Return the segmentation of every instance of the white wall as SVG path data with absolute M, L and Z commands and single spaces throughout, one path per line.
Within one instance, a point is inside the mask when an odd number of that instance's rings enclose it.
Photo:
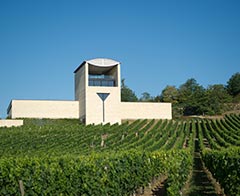
M 11 116 L 10 117 L 14 119 L 15 118 L 50 118 L 54 119 L 63 118 L 75 119 L 79 118 L 79 102 L 77 101 L 64 101 L 38 100 L 12 100 L 11 105 L 11 109 L 9 112 Z
M 121 112 L 120 103 L 120 88 L 118 87 L 95 87 L 91 86 L 93 87 L 87 87 L 86 95 L 87 93 L 86 101 L 87 99 L 86 106 L 86 124 L 93 124 L 91 123 L 98 124 L 103 123 L 103 105 L 102 101 L 97 94 L 98 93 L 110 93 L 106 100 L 105 101 L 105 123 L 109 123 L 112 124 L 117 123 L 121 123 L 121 115 L 120 110 Z
M 21 126 L 23 125 L 23 120 L 12 120 L 8 119 L 6 120 L 0 120 L 0 127 L 11 127 L 16 126 L 14 127 Z
M 75 73 L 75 100 L 78 101 L 79 101 L 79 115 L 80 119 L 82 119 L 86 118 L 86 87 L 88 80 L 87 74 L 88 72 L 88 66 L 87 64 L 83 64 L 80 69 L 76 72 Z
M 121 119 L 172 119 L 172 112 L 171 103 L 161 103 L 141 102 L 121 102 L 121 107 L 120 105 L 121 113 Z

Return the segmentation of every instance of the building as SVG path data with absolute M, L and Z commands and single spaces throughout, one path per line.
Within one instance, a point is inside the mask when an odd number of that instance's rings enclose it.
M 172 114 L 171 103 L 157 103 L 135 102 L 121 102 L 121 86 L 120 67 L 120 63 L 112 59 L 98 58 L 83 62 L 74 72 L 75 82 L 75 101 L 27 100 L 12 100 L 8 108 L 8 116 L 13 119 L 18 118 L 73 118 L 78 118 L 86 124 L 90 124 L 111 123 L 111 124 L 118 123 L 120 124 L 123 119 L 172 119 Z

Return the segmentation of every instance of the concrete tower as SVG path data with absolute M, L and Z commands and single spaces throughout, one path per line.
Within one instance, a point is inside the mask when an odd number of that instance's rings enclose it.
M 121 110 L 120 106 L 121 100 L 121 90 L 120 67 L 120 63 L 111 59 L 99 58 L 85 61 L 74 71 L 75 77 L 75 100 L 79 102 L 79 114 L 80 120 L 87 124 L 96 123 L 94 124 L 105 123 L 121 123 Z

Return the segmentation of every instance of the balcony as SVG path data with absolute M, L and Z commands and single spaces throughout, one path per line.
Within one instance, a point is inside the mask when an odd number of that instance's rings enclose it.
M 114 87 L 115 85 L 115 80 L 113 76 L 109 75 L 89 75 L 89 84 L 87 85 L 92 86 L 101 86 Z

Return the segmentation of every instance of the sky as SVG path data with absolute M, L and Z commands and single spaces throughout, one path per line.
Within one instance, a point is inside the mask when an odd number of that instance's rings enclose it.
M 83 61 L 98 58 L 110 58 L 121 62 L 121 75 L 125 80 L 126 85 L 132 89 L 139 98 L 143 92 L 147 92 L 154 96 L 159 95 L 168 84 L 178 87 L 192 77 L 201 85 L 205 87 L 215 84 L 226 84 L 233 74 L 240 71 L 240 0 L 87 0 L 0 0 L 0 118 L 5 118 L 8 105 L 12 99 L 70 100 L 74 100 L 74 76 L 73 72 Z

